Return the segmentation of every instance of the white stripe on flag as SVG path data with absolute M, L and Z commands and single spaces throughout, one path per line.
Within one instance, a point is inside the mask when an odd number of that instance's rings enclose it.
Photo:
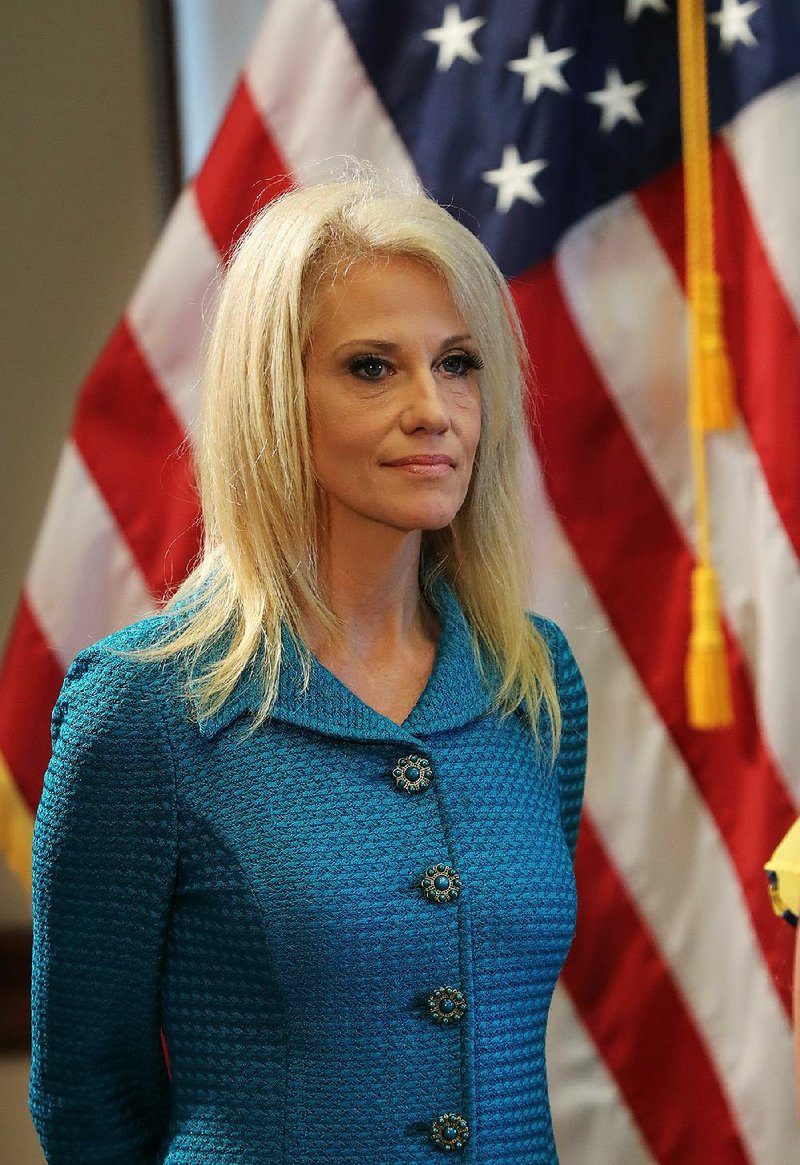
M 672 269 L 636 202 L 626 195 L 593 214 L 569 232 L 558 251 L 556 264 L 559 280 L 586 347 L 618 407 L 657 486 L 690 543 L 695 542 L 692 478 L 687 422 L 686 300 Z M 707 442 L 708 478 L 715 560 L 725 610 L 739 638 L 755 682 L 755 694 L 766 737 L 800 806 L 800 719 L 794 711 L 800 704 L 800 670 L 794 666 L 791 638 L 784 633 L 800 608 L 800 567 L 772 500 L 744 426 Z
M 748 105 L 722 134 L 735 162 L 743 188 L 750 204 L 752 216 L 766 249 L 771 266 L 783 290 L 796 319 L 800 324 L 800 235 L 798 231 L 797 195 L 800 184 L 800 77 L 794 77 L 782 85 L 763 94 Z
M 560 1160 L 566 1165 L 656 1165 L 611 1075 L 585 1030 L 566 990 L 560 984 L 556 987 L 548 1018 L 546 1058 L 555 1136 Z
M 325 180 L 344 171 L 346 157 L 355 156 L 391 173 L 416 188 L 418 183 L 415 167 L 367 75 L 332 0 L 295 0 L 291 3 L 270 3 L 245 72 L 249 89 L 283 158 L 300 184 Z
M 221 265 L 219 256 L 200 215 L 193 188 L 188 186 L 178 199 L 128 306 L 127 317 L 147 361 L 179 419 L 190 434 L 200 406 L 202 363 L 206 340 L 213 322 Z
M 706 1045 L 756 1162 L 780 1165 L 800 1152 L 796 1125 L 785 1118 L 793 1109 L 793 1054 L 790 1028 L 750 925 L 747 907 L 725 846 L 700 794 L 585 580 L 556 519 L 545 492 L 537 459 L 531 454 L 528 484 L 538 571 L 537 607 L 562 622 L 592 695 L 588 774 L 585 803 L 606 849 L 656 941 Z M 697 893 L 687 893 L 687 873 Z
M 144 581 L 113 518 L 72 441 L 68 440 L 63 448 L 52 490 L 29 570 L 26 589 L 35 616 L 54 653 L 65 670 L 79 651 L 111 632 L 152 612 L 154 605 Z

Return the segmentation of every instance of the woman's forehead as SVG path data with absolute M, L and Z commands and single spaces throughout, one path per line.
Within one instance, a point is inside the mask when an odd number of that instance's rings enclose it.
M 312 330 L 327 332 L 355 323 L 402 321 L 412 322 L 414 318 L 434 317 L 441 322 L 446 320 L 453 330 L 465 331 L 465 327 L 445 278 L 428 263 L 414 257 L 381 255 L 374 257 L 370 256 L 349 264 L 346 270 L 339 269 L 330 276 L 319 281 L 315 291 L 312 310 Z

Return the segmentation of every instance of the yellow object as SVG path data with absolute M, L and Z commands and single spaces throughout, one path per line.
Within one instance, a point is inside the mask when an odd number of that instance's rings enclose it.
M 734 721 L 716 579 L 711 562 L 705 439 L 710 430 L 730 428 L 735 420 L 732 378 L 722 329 L 719 279 L 714 268 L 711 181 L 704 0 L 678 0 L 683 157 L 684 163 L 688 303 L 690 330 L 688 417 L 695 488 L 698 559 L 692 578 L 692 627 L 686 664 L 686 688 L 689 723 L 698 729 L 725 727 Z
M 715 574 L 709 566 L 700 565 L 694 568 L 692 579 L 692 628 L 686 665 L 686 685 L 690 722 L 693 727 L 704 729 L 730 724 L 733 718 L 729 676 L 719 613 Z
M 714 271 L 700 270 L 690 278 L 689 306 L 692 330 L 692 359 L 695 365 L 690 374 L 690 380 L 694 385 L 694 395 L 699 412 L 697 423 L 703 432 L 733 428 L 735 420 L 733 378 L 722 329 L 719 279 Z
M 700 418 L 706 430 L 731 428 L 735 420 L 731 374 L 722 328 L 719 280 L 715 270 L 714 255 L 705 13 L 704 0 L 678 0 L 679 27 L 681 110 L 685 196 L 687 275 L 691 334 L 690 397 L 694 395 Z
M 800 914 L 800 819 L 798 819 L 779 844 L 770 859 L 764 867 L 768 874 L 770 895 L 775 913 L 792 921 L 796 920 Z
M 1 753 L 0 756 L 0 849 L 3 853 L 10 870 L 15 874 L 30 896 L 31 890 L 31 856 L 34 820 L 32 815 L 17 790 L 14 781 Z

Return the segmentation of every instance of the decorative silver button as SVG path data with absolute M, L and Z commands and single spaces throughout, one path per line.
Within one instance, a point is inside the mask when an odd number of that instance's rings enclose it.
M 432 776 L 432 768 L 427 758 L 413 754 L 399 759 L 392 772 L 397 787 L 405 792 L 421 792 L 430 785 Z
M 446 902 L 455 899 L 459 894 L 462 886 L 460 878 L 456 870 L 447 864 L 439 863 L 427 868 L 421 880 L 420 884 L 427 900 L 435 902 Z
M 466 1012 L 467 1004 L 465 995 L 459 989 L 446 985 L 436 988 L 428 998 L 428 1006 L 434 1020 L 439 1023 L 446 1024 L 460 1020 Z
M 468 1122 L 458 1114 L 447 1113 L 439 1116 L 432 1123 L 430 1132 L 432 1141 L 437 1148 L 446 1151 L 464 1148 L 467 1143 L 469 1136 L 469 1129 Z

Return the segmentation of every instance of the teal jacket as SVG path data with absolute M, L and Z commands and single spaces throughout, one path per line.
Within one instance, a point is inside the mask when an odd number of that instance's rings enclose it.
M 573 935 L 576 902 L 572 863 L 585 777 L 586 693 L 572 654 L 557 627 L 539 619 L 553 656 L 564 723 L 560 753 L 551 766 L 546 722 L 537 745 L 523 715 L 499 716 L 474 661 L 468 626 L 452 593 L 440 585 L 436 599 L 442 626 L 434 670 L 423 694 L 401 727 L 372 710 L 315 661 L 304 693 L 297 656 L 286 659 L 274 712 L 263 728 L 246 733 L 259 693 L 246 679 L 214 717 L 198 721 L 187 714 L 176 661 L 156 665 L 114 653 L 152 642 L 160 617 L 137 624 L 83 652 L 71 666 L 53 716 L 53 751 L 35 828 L 32 1114 L 50 1165 L 432 1165 L 444 1155 L 471 1165 L 517 1165 L 555 1161 L 544 1061 L 545 1027 L 552 991 Z

